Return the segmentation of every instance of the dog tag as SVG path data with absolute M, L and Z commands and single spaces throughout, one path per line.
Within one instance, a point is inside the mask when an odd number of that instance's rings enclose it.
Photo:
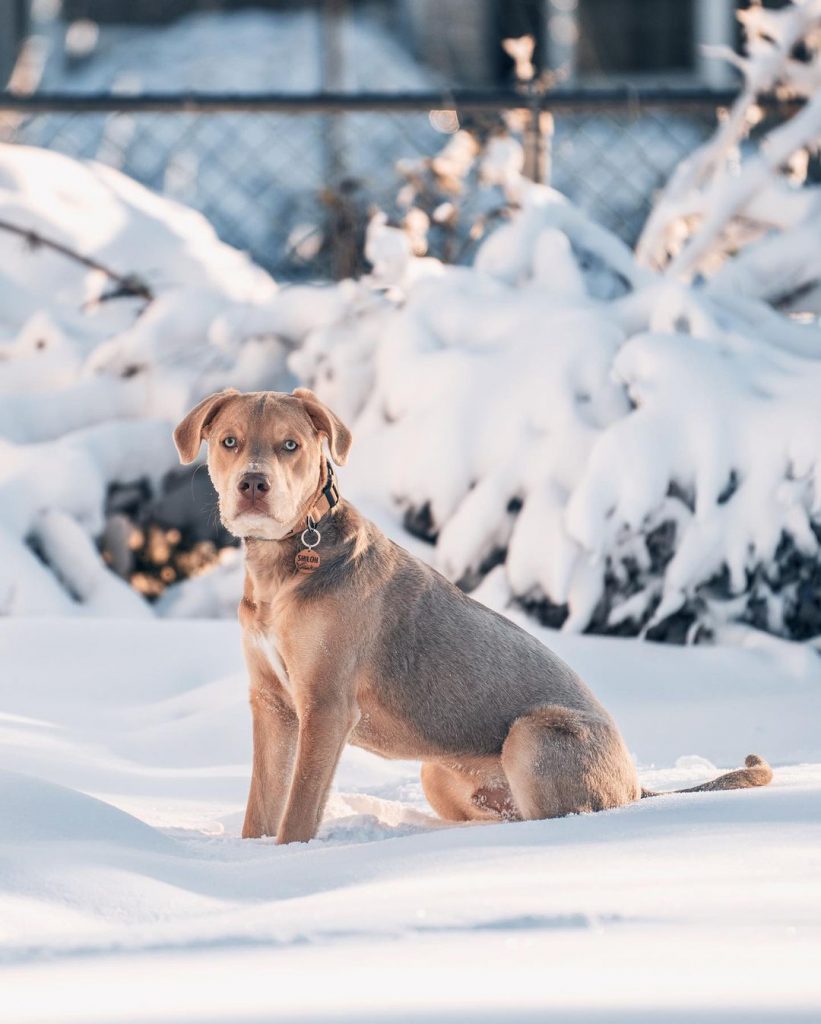
M 321 563 L 320 555 L 310 548 L 305 550 L 300 550 L 297 554 L 295 560 L 296 569 L 301 572 L 311 573 L 317 570 Z

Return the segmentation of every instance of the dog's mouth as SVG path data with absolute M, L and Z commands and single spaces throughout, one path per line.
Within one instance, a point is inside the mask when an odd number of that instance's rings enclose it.
M 266 497 L 259 497 L 249 498 L 241 497 L 236 501 L 234 518 L 237 518 L 245 515 L 249 515 L 270 517 L 276 519 L 277 517 L 273 515 L 270 509 Z
M 285 526 L 292 523 L 294 515 L 283 515 L 272 510 L 266 502 L 238 502 L 231 518 L 235 520 L 244 520 L 248 519 L 259 520 L 264 520 L 280 526 Z
M 234 503 L 233 508 L 226 509 L 220 505 L 220 517 L 222 524 L 230 533 L 239 538 L 258 536 L 270 539 L 280 539 L 290 530 L 294 516 L 288 517 L 273 511 L 266 500 L 258 498 L 254 500 L 240 498 Z

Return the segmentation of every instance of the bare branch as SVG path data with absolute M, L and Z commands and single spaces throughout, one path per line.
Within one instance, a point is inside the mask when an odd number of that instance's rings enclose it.
M 92 270 L 100 272 L 117 285 L 116 295 L 141 298 L 150 303 L 154 297 L 150 287 L 136 275 L 124 275 L 112 270 L 91 257 L 86 256 L 57 241 L 45 237 L 34 230 L 17 225 L 0 218 L 0 229 L 16 235 L 21 238 L 33 249 L 40 247 L 48 248 Z

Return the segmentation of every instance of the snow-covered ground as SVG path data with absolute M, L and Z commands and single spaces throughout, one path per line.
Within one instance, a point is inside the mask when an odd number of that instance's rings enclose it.
M 770 789 L 667 797 L 602 814 L 523 824 L 450 826 L 436 819 L 424 802 L 414 763 L 387 762 L 349 747 L 318 840 L 288 847 L 239 839 L 250 757 L 250 727 L 237 625 L 227 621 L 5 619 L 0 624 L 0 1018 L 12 1022 L 347 1020 L 534 1020 L 550 1009 L 573 1021 L 784 1021 L 816 1019 L 821 1010 L 821 662 L 778 640 L 763 648 L 674 648 L 618 639 L 539 633 L 587 678 L 619 720 L 646 786 L 664 788 L 697 782 L 757 751 L 777 767 Z

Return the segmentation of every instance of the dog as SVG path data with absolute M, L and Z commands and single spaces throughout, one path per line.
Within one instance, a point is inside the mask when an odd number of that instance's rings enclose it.
M 542 819 L 619 807 L 655 794 L 643 789 L 617 725 L 579 676 L 548 648 L 507 619 L 470 598 L 440 574 L 388 539 L 339 495 L 332 464 L 344 465 L 352 443 L 351 431 L 308 389 L 298 388 L 291 393 L 223 391 L 205 398 L 180 422 L 173 436 L 183 465 L 196 460 L 203 439 L 208 443 L 208 469 L 218 495 L 222 523 L 244 544 L 246 576 L 239 614 L 248 671 L 253 724 L 253 767 L 242 837 L 276 836 L 277 843 L 305 842 L 315 837 L 341 753 L 349 742 L 387 758 L 421 760 L 421 783 L 431 807 L 443 818 L 455 822 Z M 773 772 L 759 756 L 749 755 L 745 767 L 681 793 L 767 785 Z

